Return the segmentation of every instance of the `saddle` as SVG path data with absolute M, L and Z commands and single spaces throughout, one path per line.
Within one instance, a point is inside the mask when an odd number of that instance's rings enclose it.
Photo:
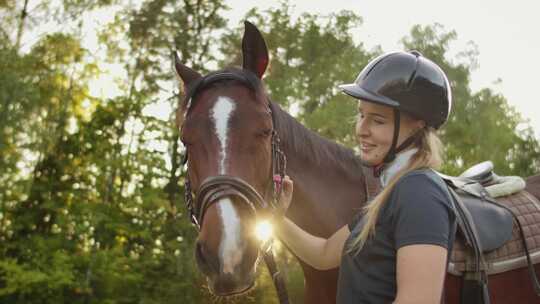
M 499 177 L 493 171 L 493 164 L 489 162 L 484 162 L 470 168 L 458 177 L 449 176 L 438 173 L 448 185 L 453 199 L 456 212 L 459 232 L 449 258 L 448 273 L 463 277 L 463 285 L 461 297 L 461 303 L 489 303 L 488 280 L 486 276 L 528 266 L 535 290 L 540 296 L 540 287 L 533 264 L 540 261 L 540 229 L 540 203 L 535 197 L 524 191 L 525 183 L 520 177 Z
M 486 161 L 475 165 L 471 167 L 462 173 L 458 178 L 474 180 L 483 185 L 490 183 L 493 179 L 494 174 L 493 171 L 494 167 L 492 161 Z
M 514 212 L 521 223 L 523 230 L 525 239 L 533 264 L 540 262 L 540 202 L 533 196 L 526 191 L 522 191 L 511 195 L 497 199 L 497 202 L 508 207 Z M 517 224 L 512 226 L 510 238 L 499 239 L 500 246 L 491 250 L 484 250 L 484 258 L 487 266 L 486 270 L 488 275 L 504 272 L 523 267 L 527 265 L 527 261 L 523 244 Z M 457 239 L 450 257 L 449 273 L 461 276 L 466 271 L 471 270 L 471 266 L 466 264 L 467 248 L 462 239 Z
M 492 161 L 486 161 L 475 165 L 463 172 L 457 179 L 466 179 L 475 181 L 482 185 L 492 198 L 496 198 L 513 194 L 525 189 L 526 185 L 525 181 L 520 176 L 499 176 L 492 171 L 494 167 Z
M 458 177 L 454 177 L 440 174 L 459 197 L 470 213 L 474 225 L 477 231 L 480 244 L 485 262 L 485 269 L 488 275 L 495 274 L 523 267 L 527 264 L 525 244 L 529 252 L 533 263 L 540 262 L 540 201 L 524 190 L 526 184 L 520 177 L 499 177 L 493 171 L 493 163 L 487 160 L 468 169 Z M 450 259 L 449 272 L 454 275 L 462 275 L 467 271 L 471 271 L 471 265 L 467 265 L 466 259 L 468 247 L 466 237 L 457 237 Z M 508 189 L 503 195 L 490 189 L 498 189 L 504 187 Z M 523 230 L 525 241 L 521 240 L 520 225 Z

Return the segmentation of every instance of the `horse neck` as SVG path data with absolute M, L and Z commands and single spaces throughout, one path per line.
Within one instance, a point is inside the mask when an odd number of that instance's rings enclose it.
M 308 231 L 323 236 L 328 236 L 349 221 L 351 216 L 366 202 L 365 181 L 360 160 L 355 156 L 353 151 L 328 140 L 307 129 L 286 112 L 274 104 L 273 109 L 276 120 L 276 127 L 281 140 L 281 147 L 287 158 L 287 174 L 294 180 L 294 189 L 293 200 L 288 215 L 293 221 Z

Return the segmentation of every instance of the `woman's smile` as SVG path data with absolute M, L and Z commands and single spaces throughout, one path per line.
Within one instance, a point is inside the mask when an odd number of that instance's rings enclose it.
M 364 153 L 368 153 L 377 147 L 376 145 L 367 143 L 361 143 L 360 146 L 360 150 Z
M 359 100 L 356 132 L 362 161 L 367 164 L 374 166 L 381 164 L 386 156 L 389 152 L 392 145 L 394 133 L 394 112 L 391 107 L 383 105 Z M 401 113 L 401 117 L 397 143 L 397 147 L 408 137 L 423 126 L 423 122 L 415 119 L 405 113 Z

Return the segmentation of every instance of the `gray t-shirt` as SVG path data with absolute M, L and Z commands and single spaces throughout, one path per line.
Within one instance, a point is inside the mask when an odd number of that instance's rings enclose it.
M 432 244 L 451 249 L 455 235 L 456 223 L 454 210 L 450 195 L 444 182 L 435 172 L 426 169 L 411 172 L 402 177 L 396 184 L 380 213 L 376 226 L 375 235 L 368 240 L 360 252 L 347 252 L 352 241 L 360 232 L 364 224 L 364 220 L 361 215 L 356 216 L 349 225 L 350 235 L 345 244 L 340 269 L 338 284 L 337 303 L 341 304 L 350 303 L 389 303 L 394 302 L 397 290 L 396 281 L 397 250 L 401 247 L 414 244 Z

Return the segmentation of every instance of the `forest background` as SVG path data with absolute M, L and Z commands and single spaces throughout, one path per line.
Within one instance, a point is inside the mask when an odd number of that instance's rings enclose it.
M 171 70 L 170 53 L 176 49 L 184 62 L 202 72 L 240 63 L 241 22 L 229 29 L 225 14 L 228 1 L 116 0 L 0 0 L 0 303 L 205 303 L 214 301 L 195 266 L 193 251 L 195 232 L 185 214 L 183 195 L 184 169 L 180 163 L 183 150 L 173 120 L 173 110 L 181 92 Z M 320 134 L 354 148 L 353 126 L 356 104 L 335 89 L 337 84 L 351 81 L 369 60 L 384 51 L 379 47 L 368 49 L 351 36 L 362 24 L 362 17 L 348 10 L 328 15 L 308 14 L 293 17 L 291 4 L 284 2 L 278 6 L 265 10 L 251 9 L 245 17 L 261 29 L 269 47 L 272 63 L 264 81 L 272 99 L 288 109 L 306 126 Z M 457 33 L 438 24 L 414 26 L 402 40 L 403 49 L 416 49 L 442 66 L 450 78 L 455 104 L 452 117 L 441 133 L 446 146 L 444 172 L 458 174 L 472 164 L 489 159 L 493 161 L 498 173 L 526 176 L 540 173 L 540 146 L 531 127 L 501 94 L 488 87 L 473 91 L 469 81 L 478 55 L 475 47 L 449 52 Z M 287 269 L 286 278 L 293 302 L 301 303 L 303 278 L 300 268 L 288 253 L 278 249 L 280 267 Z M 261 267 L 257 287 L 246 296 L 228 302 L 249 303 L 278 303 L 265 267 Z M 92 51 L 84 45 L 85 31 L 95 16 L 110 9 L 116 12 L 112 20 L 95 28 L 101 49 Z M 115 91 L 107 96 L 96 94 L 92 88 L 105 80 Z M 24 36 L 52 23 L 56 27 L 28 40 Z

